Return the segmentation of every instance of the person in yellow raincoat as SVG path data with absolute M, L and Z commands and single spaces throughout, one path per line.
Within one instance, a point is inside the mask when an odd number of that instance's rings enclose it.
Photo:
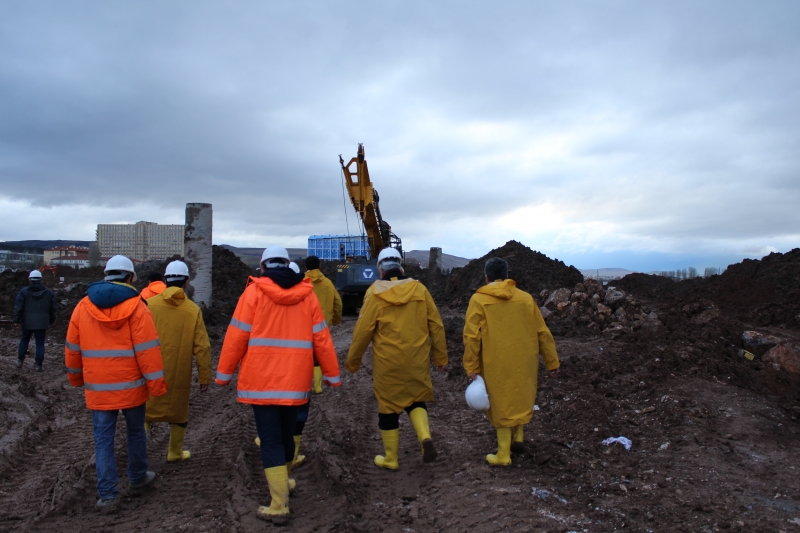
M 312 285 L 313 291 L 317 297 L 328 325 L 338 325 L 341 323 L 343 306 L 341 298 L 333 283 L 319 270 L 320 264 L 320 259 L 316 256 L 310 256 L 305 259 L 306 272 L 304 277 L 310 279 Z M 322 370 L 315 361 L 314 374 L 314 379 L 312 391 L 317 394 L 322 393 Z
M 444 328 L 437 308 L 428 290 L 418 281 L 405 277 L 399 252 L 392 248 L 386 248 L 378 256 L 378 267 L 381 280 L 375 282 L 367 291 L 355 329 L 345 365 L 348 371 L 356 372 L 360 369 L 363 353 L 372 342 L 373 389 L 378 401 L 379 423 L 385 454 L 376 456 L 374 462 L 377 466 L 393 470 L 398 470 L 399 434 L 399 415 L 404 410 L 408 413 L 421 445 L 423 462 L 428 463 L 435 459 L 436 453 L 429 427 L 426 402 L 434 400 L 430 371 L 430 355 L 439 372 L 443 370 L 448 361 Z
M 170 433 L 167 460 L 173 462 L 189 459 L 192 453 L 182 449 L 188 420 L 192 373 L 192 358 L 196 361 L 200 393 L 206 392 L 212 377 L 210 344 L 200 308 L 185 295 L 184 291 L 189 275 L 188 267 L 182 261 L 173 261 L 166 267 L 166 288 L 159 294 L 148 299 L 147 304 L 153 316 L 161 346 L 166 381 L 169 385 L 168 392 L 162 396 L 150 398 L 146 405 L 146 422 L 170 422 Z
M 539 309 L 531 295 L 516 288 L 514 280 L 508 279 L 508 265 L 502 258 L 490 258 L 485 265 L 486 285 L 478 289 L 471 299 L 468 307 L 463 334 L 465 349 L 463 360 L 464 370 L 474 381 L 479 373 L 485 381 L 490 406 L 486 416 L 497 431 L 498 453 L 486 455 L 489 464 L 506 466 L 511 464 L 512 434 L 513 428 L 514 451 L 522 451 L 524 439 L 523 426 L 531 421 L 536 394 L 540 355 L 543 356 L 546 369 L 555 376 L 560 365 L 553 337 L 546 325 Z

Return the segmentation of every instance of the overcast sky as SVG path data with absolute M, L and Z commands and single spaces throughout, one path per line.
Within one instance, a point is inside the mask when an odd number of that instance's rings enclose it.
M 183 223 L 186 202 L 213 203 L 216 244 L 304 247 L 310 234 L 337 234 L 356 229 L 354 209 L 343 204 L 339 153 L 349 160 L 363 141 L 384 217 L 410 250 L 439 246 L 455 256 L 478 257 L 512 239 L 581 268 L 621 267 L 640 270 L 716 266 L 800 245 L 800 2 L 532 2 L 298 2 L 59 2 L 0 2 L 0 239 L 93 239 L 97 223 Z

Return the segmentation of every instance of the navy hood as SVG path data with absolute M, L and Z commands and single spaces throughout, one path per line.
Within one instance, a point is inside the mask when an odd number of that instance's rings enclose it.
M 133 288 L 124 284 L 116 283 L 104 281 L 91 283 L 88 288 L 88 298 L 95 306 L 101 309 L 111 308 L 127 300 L 135 297 L 139 297 L 139 293 Z
M 303 281 L 304 277 L 302 274 L 296 273 L 288 267 L 276 267 L 267 269 L 262 273 L 261 277 L 265 277 L 269 278 L 279 286 L 284 289 L 287 289 L 292 287 Z

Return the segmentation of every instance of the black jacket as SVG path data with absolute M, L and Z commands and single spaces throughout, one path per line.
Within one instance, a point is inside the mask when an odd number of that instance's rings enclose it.
M 21 323 L 22 327 L 28 330 L 47 329 L 55 322 L 57 314 L 57 310 L 55 298 L 53 292 L 38 282 L 34 282 L 19 291 L 14 304 L 13 319 L 14 323 Z

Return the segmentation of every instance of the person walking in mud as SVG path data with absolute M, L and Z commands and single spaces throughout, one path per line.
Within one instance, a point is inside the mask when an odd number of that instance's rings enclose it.
M 55 321 L 57 317 L 57 308 L 53 292 L 42 284 L 42 275 L 40 271 L 34 270 L 29 273 L 29 286 L 22 288 L 17 295 L 11 321 L 21 327 L 21 336 L 18 348 L 18 356 L 17 367 L 22 367 L 28 349 L 31 336 L 34 337 L 36 347 L 34 365 L 35 371 L 41 371 L 45 353 L 45 347 L 46 331 Z
M 215 382 L 221 385 L 229 384 L 239 364 L 238 402 L 252 405 L 259 438 L 262 462 L 271 495 L 271 505 L 258 507 L 257 515 L 260 519 L 281 523 L 289 516 L 289 492 L 296 484 L 289 477 L 295 448 L 294 433 L 299 408 L 308 402 L 313 376 L 314 359 L 318 360 L 323 372 L 323 381 L 334 387 L 342 385 L 335 350 L 322 310 L 309 282 L 289 268 L 290 259 L 285 248 L 271 245 L 262 253 L 261 278 L 251 278 L 237 305 L 224 339 Z
M 189 278 L 189 269 L 183 261 L 173 261 L 167 265 L 164 277 L 166 282 L 164 290 L 148 299 L 147 304 L 152 314 L 158 334 L 165 371 L 165 379 L 169 386 L 168 392 L 162 396 L 151 397 L 146 406 L 146 427 L 152 422 L 167 422 L 171 425 L 167 457 L 167 462 L 178 462 L 191 458 L 191 453 L 183 447 L 189 412 L 189 403 L 192 380 L 192 363 L 194 358 L 197 368 L 200 393 L 206 392 L 211 379 L 211 347 L 200 308 L 183 293 Z
M 151 396 L 161 396 L 167 392 L 158 335 L 151 313 L 131 283 L 137 279 L 131 259 L 120 255 L 110 258 L 105 268 L 106 280 L 90 284 L 86 296 L 76 306 L 70 319 L 65 346 L 65 361 L 67 374 L 70 384 L 75 387 L 84 387 L 87 406 L 92 412 L 95 447 L 98 500 L 96 506 L 101 512 L 113 512 L 117 509 L 118 475 L 114 450 L 114 441 L 118 415 L 121 410 L 126 422 L 129 487 L 133 491 L 139 491 L 151 485 L 157 475 L 148 469 L 146 435 L 144 425 L 147 401 Z
M 482 287 L 471 297 L 466 315 L 463 337 L 465 349 L 463 360 L 464 369 L 471 379 L 475 380 L 479 374 L 484 379 L 489 399 L 488 420 L 497 429 L 498 453 L 486 455 L 489 465 L 511 466 L 511 451 L 520 452 L 524 450 L 524 427 L 532 418 L 536 394 L 540 354 L 543 358 L 546 369 L 553 375 L 557 374 L 560 365 L 554 340 L 532 296 L 516 288 L 514 280 L 508 279 L 508 266 L 504 259 L 490 258 L 484 268 L 486 285 Z
M 423 462 L 431 463 L 437 455 L 429 427 L 426 403 L 433 400 L 433 391 L 430 373 L 430 358 L 432 352 L 434 364 L 441 373 L 448 361 L 444 328 L 437 308 L 428 290 L 418 281 L 406 277 L 402 268 L 400 252 L 392 248 L 386 248 L 378 255 L 378 267 L 381 280 L 375 282 L 366 293 L 347 356 L 346 367 L 349 372 L 359 372 L 363 355 L 371 342 L 373 350 L 373 388 L 379 407 L 378 422 L 384 447 L 384 455 L 375 456 L 374 462 L 378 467 L 394 470 L 399 469 L 399 416 L 404 410 L 408 413 L 420 443 Z

